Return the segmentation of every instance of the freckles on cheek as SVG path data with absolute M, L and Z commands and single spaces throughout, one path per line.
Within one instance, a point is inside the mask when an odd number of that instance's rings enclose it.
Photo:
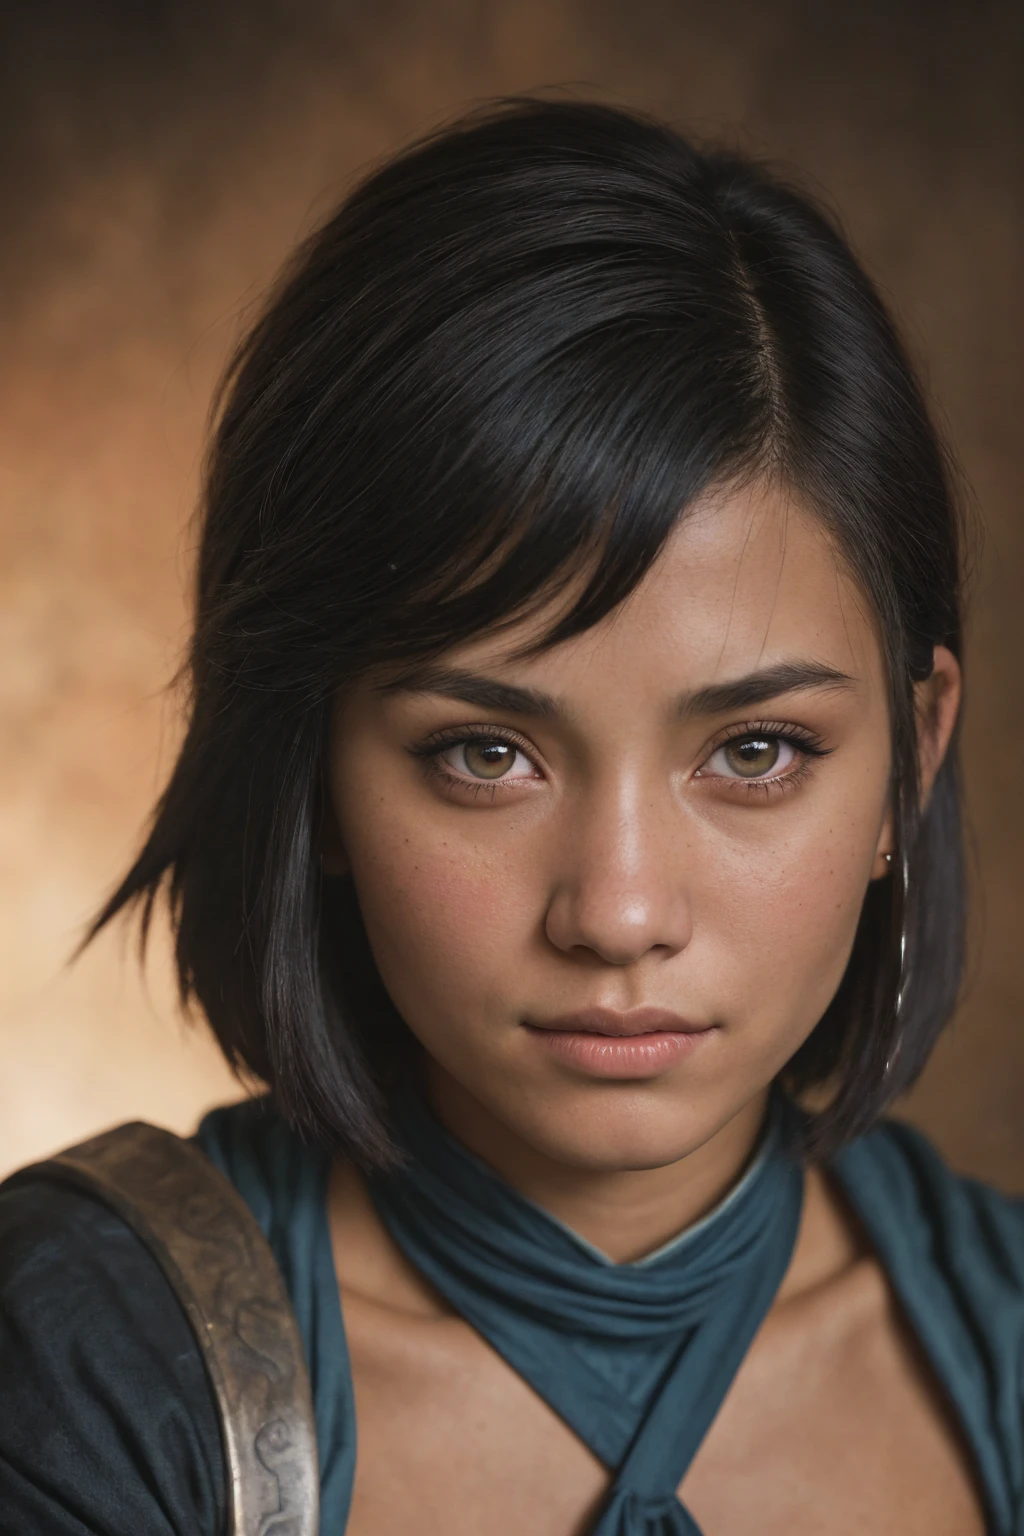
M 353 874 L 370 936 L 382 961 L 386 952 L 393 964 L 443 972 L 453 966 L 473 970 L 494 965 L 532 924 L 530 894 L 520 889 L 505 858 L 462 840 L 403 835 L 396 830 L 376 846 L 372 841 L 354 853 Z
M 835 825 L 819 829 L 815 834 L 758 850 L 756 856 L 748 848 L 722 864 L 722 919 L 742 938 L 743 947 L 758 954 L 765 973 L 784 983 L 821 969 L 836 985 L 850 951 L 870 873 L 866 840 L 857 829 Z

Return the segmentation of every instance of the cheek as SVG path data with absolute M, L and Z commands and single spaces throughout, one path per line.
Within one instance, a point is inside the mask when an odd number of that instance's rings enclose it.
M 346 838 L 352 872 L 374 957 L 393 1002 L 415 1031 L 437 1018 L 454 1025 L 460 1016 L 479 1016 L 481 1008 L 491 1014 L 509 994 L 509 984 L 537 928 L 538 895 L 528 878 L 536 863 L 512 852 L 480 825 L 484 818 L 440 818 L 440 827 L 418 811 L 403 818 L 401 806 L 391 799 L 386 812 L 367 805 Z
M 848 961 L 872 867 L 881 813 L 872 806 L 866 814 L 862 806 L 851 815 L 832 815 L 795 824 L 792 834 L 763 847 L 719 850 L 716 914 L 712 925 L 733 955 L 737 1011 L 753 1023 L 769 1023 L 798 1039 L 807 1033 L 833 998 Z

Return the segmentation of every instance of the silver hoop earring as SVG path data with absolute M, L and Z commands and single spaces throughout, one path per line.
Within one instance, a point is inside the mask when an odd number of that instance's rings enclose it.
M 909 866 L 905 852 L 901 857 L 902 893 L 899 951 L 899 975 L 895 1007 L 895 1019 L 897 1026 L 897 1033 L 893 1049 L 886 1062 L 885 1070 L 887 1077 L 897 1062 L 902 1042 L 902 1032 L 899 1027 L 909 979 L 907 964 L 907 919 L 909 903 Z M 887 862 L 891 864 L 892 853 L 886 855 Z

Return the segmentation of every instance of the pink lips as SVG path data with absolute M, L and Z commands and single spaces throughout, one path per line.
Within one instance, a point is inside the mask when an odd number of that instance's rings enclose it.
M 652 1078 L 684 1058 L 717 1031 L 715 1026 L 697 1026 L 666 1009 L 644 1007 L 622 1012 L 604 1008 L 590 1008 L 526 1027 L 542 1047 L 567 1064 L 592 1076 L 626 1079 Z

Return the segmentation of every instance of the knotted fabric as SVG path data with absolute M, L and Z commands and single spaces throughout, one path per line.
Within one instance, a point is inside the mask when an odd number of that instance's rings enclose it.
M 778 1289 L 792 1254 L 802 1205 L 803 1174 L 787 1150 L 791 1124 L 784 1105 L 774 1104 L 756 1158 L 733 1191 L 710 1215 L 653 1255 L 635 1263 L 615 1264 L 497 1176 L 445 1132 L 421 1102 L 410 1098 L 396 1106 L 396 1133 L 409 1158 L 401 1168 L 372 1178 L 370 1192 L 384 1223 L 409 1259 L 446 1299 L 547 1402 L 615 1476 L 592 1536 L 700 1536 L 699 1528 L 675 1495 Z

